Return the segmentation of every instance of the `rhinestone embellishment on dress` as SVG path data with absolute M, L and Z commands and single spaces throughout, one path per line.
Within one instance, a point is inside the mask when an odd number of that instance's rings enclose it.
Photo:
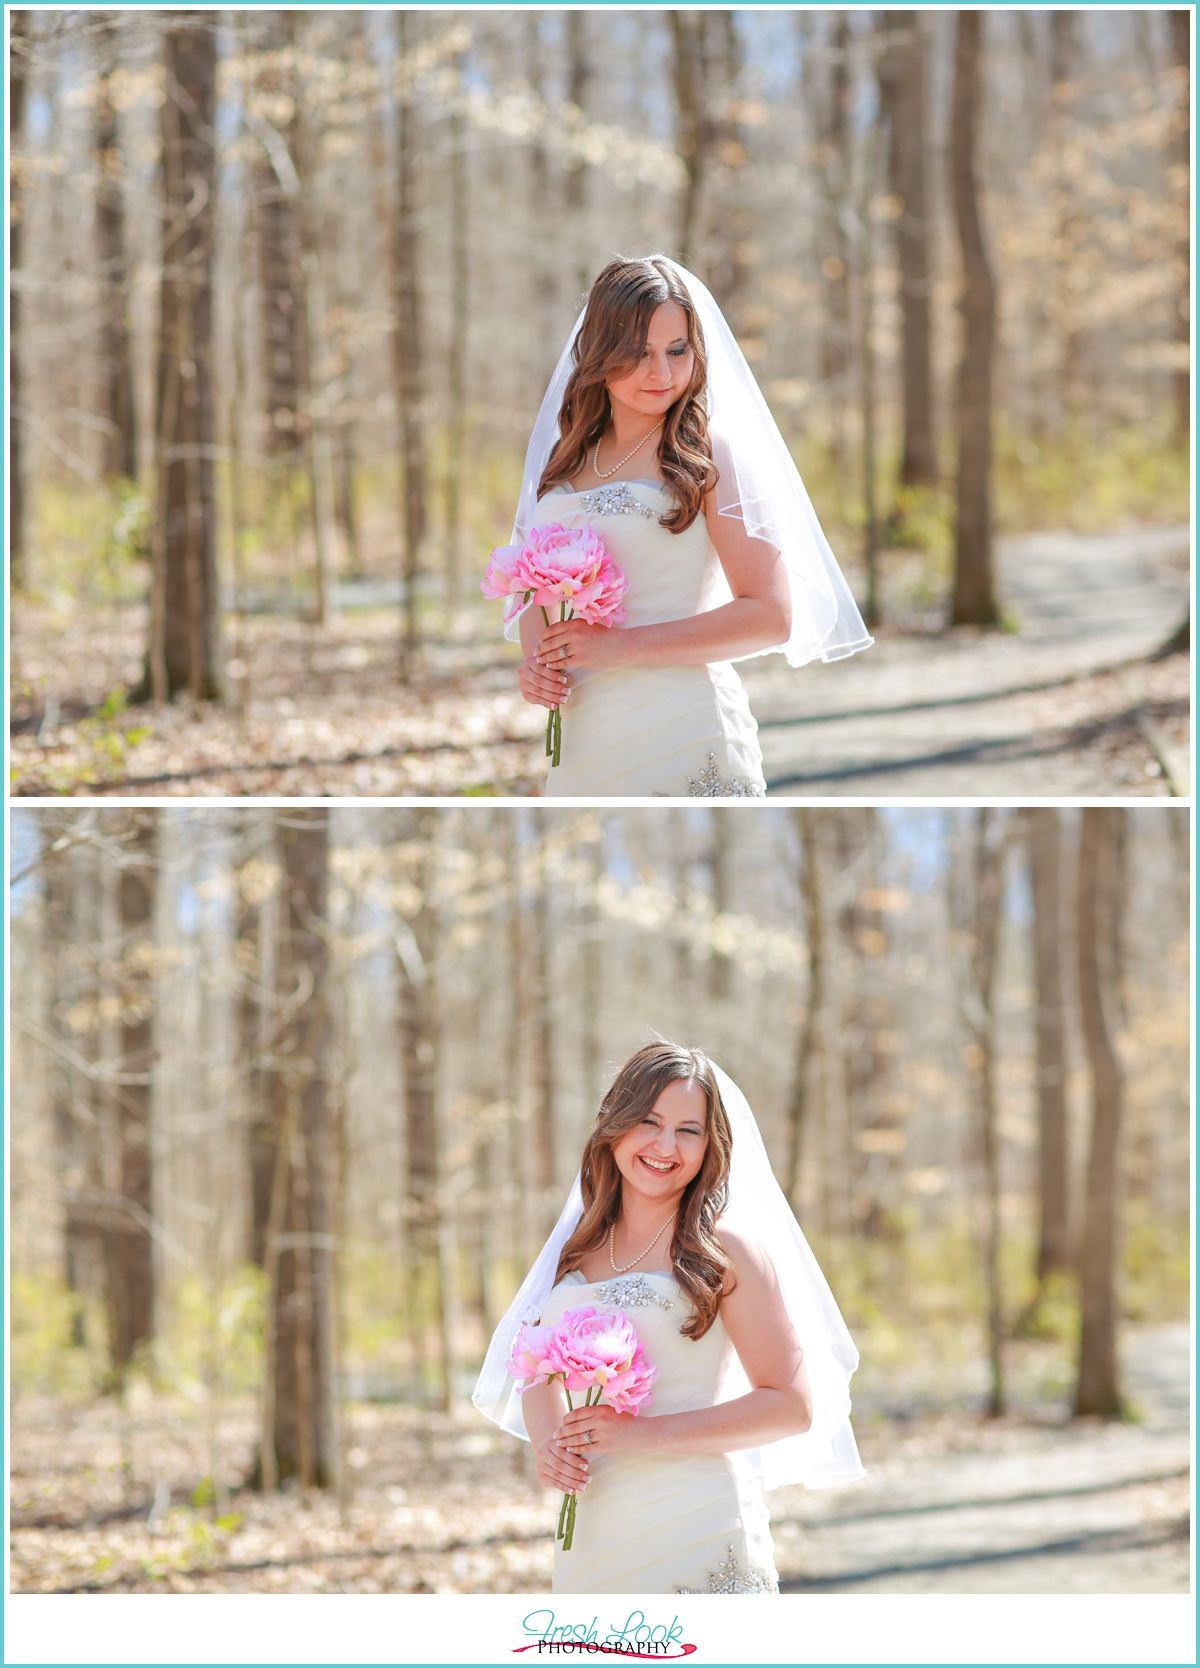
M 755 1570 L 743 1570 L 737 1557 L 734 1545 L 730 1543 L 724 1558 L 715 1569 L 707 1572 L 708 1585 L 706 1591 L 710 1593 L 777 1593 L 777 1584 Z M 675 1593 L 694 1593 L 702 1590 L 676 1586 Z
M 595 489 L 581 495 L 584 509 L 589 513 L 597 515 L 618 515 L 637 514 L 651 520 L 656 519 L 654 511 L 644 504 L 631 492 L 626 484 L 622 483 L 617 485 Z
M 701 771 L 698 781 L 688 777 L 688 797 L 741 797 L 750 798 L 765 797 L 763 790 L 745 779 L 738 777 L 722 779 L 719 773 L 714 753 L 709 752 L 705 768 Z
M 609 1281 L 596 1288 L 596 1296 L 600 1302 L 618 1304 L 626 1308 L 641 1308 L 653 1306 L 669 1311 L 674 1303 L 652 1287 L 644 1275 L 631 1275 Z

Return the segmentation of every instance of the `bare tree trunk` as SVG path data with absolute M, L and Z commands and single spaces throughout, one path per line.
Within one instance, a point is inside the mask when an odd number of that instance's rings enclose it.
M 741 173 L 746 161 L 745 133 L 737 117 L 736 89 L 743 65 L 743 50 L 733 10 L 724 9 L 706 14 L 708 39 L 712 47 L 710 80 L 716 83 L 708 98 L 722 113 L 712 121 L 713 145 L 720 164 L 718 200 L 710 217 L 716 245 L 709 263 L 710 287 L 736 334 L 740 332 L 740 318 L 749 272 L 747 253 L 755 225 L 753 212 L 747 201 Z
M 153 1217 L 151 1120 L 154 1062 L 156 839 L 156 811 L 108 813 L 106 822 L 126 836 L 118 881 L 119 959 L 116 972 L 120 1010 L 118 1057 L 123 1081 L 112 1086 L 112 1129 L 115 1152 L 114 1180 L 120 1196 L 107 1211 L 103 1245 L 112 1370 L 118 1388 L 137 1351 L 150 1342 L 154 1331 L 153 1243 L 150 1230 Z
M 26 10 L 12 10 L 10 26 L 9 107 L 10 182 L 9 251 L 9 379 L 8 398 L 10 426 L 8 484 L 9 488 L 9 560 L 10 586 L 17 592 L 26 584 L 27 540 L 22 408 L 23 386 L 21 314 L 22 310 L 21 279 L 23 216 L 25 209 L 26 164 L 22 155 L 28 76 L 28 43 L 33 12 Z
M 535 1170 L 534 1180 L 539 1200 L 539 1215 L 547 1229 L 552 1224 L 557 1207 L 555 1188 L 557 1165 L 555 1114 L 556 1095 L 554 1002 L 555 997 L 551 959 L 554 928 L 546 863 L 546 846 L 543 839 L 537 873 L 536 922 L 534 948 L 534 971 L 537 1008 L 533 1021 L 534 1152 Z
M 314 585 L 314 624 L 330 625 L 337 617 L 336 583 L 339 564 L 332 435 L 325 367 L 329 356 L 326 341 L 327 306 L 323 260 L 322 211 L 316 196 L 313 160 L 320 138 L 313 130 L 306 85 L 297 69 L 296 79 L 298 114 L 295 125 L 295 154 L 299 181 L 298 208 L 304 312 L 302 328 L 307 379 L 305 425 L 315 548 Z M 307 28 L 300 39 L 307 53 L 315 54 Z
M 1003 881 L 1004 838 L 996 827 L 995 811 L 985 808 L 976 813 L 974 852 L 974 917 L 971 934 L 971 985 L 966 1011 L 972 1042 L 971 1066 L 981 1134 L 987 1215 L 984 1237 L 984 1252 L 991 1387 L 988 1411 L 990 1417 L 1002 1417 L 1006 1410 L 1000 1258 L 1001 1236 L 999 1153 L 996 1100 L 994 990 Z
M 712 134 L 707 107 L 705 48 L 706 14 L 673 9 L 668 12 L 673 47 L 672 68 L 677 110 L 677 149 L 685 167 L 685 182 L 680 203 L 678 242 L 680 263 L 688 267 L 696 263 L 701 195 L 711 149 Z
M 47 992 L 46 1030 L 65 1046 L 52 1066 L 50 1082 L 51 1115 L 64 1196 L 62 1259 L 63 1280 L 71 1303 L 69 1343 L 75 1348 L 86 1343 L 86 1296 L 96 1285 L 94 1273 L 95 1229 L 84 1199 L 95 1167 L 96 1121 L 85 1081 L 69 1059 L 80 1050 L 81 1039 L 71 1036 L 68 1017 L 84 1002 L 86 985 L 79 958 L 64 954 L 65 946 L 86 944 L 83 859 L 89 854 L 75 849 L 47 866 L 43 917 L 46 946 L 52 969 Z
M 327 1085 L 328 1018 L 326 997 L 327 947 L 328 812 L 289 810 L 281 816 L 278 834 L 282 874 L 275 994 L 286 1016 L 273 1051 L 274 1170 L 265 1251 L 269 1279 L 266 1382 L 259 1481 L 269 1490 L 294 1477 L 302 1487 L 332 1487 L 338 1478 L 333 1399 L 332 1187 Z
M 863 436 L 862 459 L 864 515 L 864 564 L 866 573 L 865 622 L 870 628 L 879 625 L 878 562 L 879 533 L 876 494 L 876 414 L 874 335 L 874 232 L 870 206 L 878 187 L 879 153 L 878 127 L 876 123 L 865 141 L 867 154 L 863 171 L 863 193 L 858 212 L 858 234 L 860 309 L 861 326 L 860 339 L 861 393 Z
M 435 1323 L 442 1340 L 441 1381 L 434 1393 L 444 1406 L 450 1395 L 451 1352 L 446 1347 L 446 1302 L 442 1263 L 437 1084 L 439 1024 L 435 963 L 438 943 L 438 923 L 433 891 L 438 812 L 407 813 L 408 841 L 421 847 L 419 865 L 411 877 L 422 899 L 411 919 L 398 925 L 397 946 L 400 994 L 399 1018 L 405 1117 L 406 1175 L 409 1323 L 420 1396 L 429 1395 L 427 1345 L 430 1322 Z
M 847 485 L 846 407 L 850 394 L 851 337 L 850 332 L 850 244 L 845 222 L 851 191 L 848 139 L 848 109 L 850 97 L 850 29 L 846 12 L 832 13 L 832 30 L 826 53 L 830 67 L 826 85 L 819 85 L 813 76 L 809 88 L 815 114 L 819 176 L 825 207 L 823 231 L 829 249 L 820 262 L 825 286 L 824 302 L 829 323 L 822 336 L 822 379 L 828 391 L 832 420 L 832 450 L 840 502 L 845 500 Z
M 806 1130 L 821 1053 L 821 1026 L 825 997 L 826 977 L 822 912 L 822 892 L 825 883 L 820 846 L 820 813 L 808 808 L 793 811 L 801 857 L 800 882 L 808 957 L 808 986 L 806 1010 L 798 1041 L 792 1092 L 788 1113 L 789 1141 L 786 1191 L 794 1210 L 799 1211 L 801 1164 Z
M 402 681 L 410 681 L 416 676 L 420 633 L 418 595 L 425 524 L 425 443 L 423 410 L 423 359 L 418 266 L 417 163 L 419 140 L 412 63 L 416 27 L 415 13 L 400 9 L 394 14 L 399 84 L 396 138 L 397 176 L 393 275 L 396 323 L 394 332 L 396 392 L 400 432 L 404 582 L 404 632 L 401 661 Z
M 470 203 L 469 196 L 466 113 L 461 105 L 455 105 L 450 118 L 451 263 L 451 327 L 448 378 L 449 387 L 448 448 L 446 483 L 446 617 L 452 622 L 460 596 L 461 522 L 461 497 L 464 462 L 465 399 L 470 327 L 468 245 Z M 583 14 L 567 13 L 569 23 Z M 459 88 L 462 95 L 462 64 L 459 68 Z
M 1187 8 L 1169 11 L 1172 56 L 1176 67 L 1182 74 L 1170 153 L 1171 169 L 1181 205 L 1181 231 L 1176 250 L 1179 291 L 1174 320 L 1174 335 L 1181 361 L 1173 374 L 1176 432 L 1185 443 L 1190 434 L 1191 412 L 1191 373 L 1187 366 L 1187 356 L 1190 352 L 1191 263 L 1186 196 L 1190 186 L 1191 153 L 1190 102 L 1190 42 L 1192 10 Z
M 573 240 L 577 251 L 575 275 L 576 288 L 581 299 L 592 278 L 587 231 L 587 211 L 589 192 L 589 169 L 582 156 L 571 156 L 566 163 L 565 200 Z M 568 75 L 567 98 L 583 120 L 587 118 L 589 85 L 592 75 L 588 36 L 588 11 L 573 8 L 565 14 Z
M 1116 1343 L 1117 1200 L 1119 1140 L 1123 1100 L 1123 1075 L 1115 1043 L 1119 1027 L 1117 995 L 1119 974 L 1114 953 L 1113 920 L 1116 905 L 1115 866 L 1116 823 L 1125 813 L 1115 808 L 1086 808 L 1081 811 L 1078 883 L 1079 1004 L 1092 1081 L 1093 1119 L 1086 1188 L 1086 1207 L 1081 1262 L 1081 1328 L 1074 1413 L 1118 1417 L 1122 1414 Z
M 216 512 L 213 458 L 215 440 L 212 349 L 213 224 L 217 179 L 215 141 L 216 93 L 216 25 L 213 13 L 174 13 L 163 37 L 166 92 L 161 109 L 162 143 L 163 258 L 157 403 L 158 489 L 150 642 L 144 676 L 135 698 L 165 700 L 186 689 L 195 701 L 221 697 L 220 620 L 216 562 Z
M 951 139 L 951 169 L 955 218 L 962 259 L 964 287 L 961 305 L 964 333 L 958 385 L 959 444 L 957 486 L 955 568 L 951 624 L 995 625 L 999 619 L 993 584 L 991 493 L 992 429 L 992 375 L 995 340 L 996 292 L 981 224 L 975 150 L 982 95 L 981 71 L 983 12 L 960 10 L 957 15 Z
M 246 1240 L 248 1260 L 265 1270 L 273 1185 L 276 1172 L 276 1123 L 268 1089 L 270 1078 L 262 1059 L 269 1050 L 273 1026 L 266 994 L 277 987 L 279 876 L 275 829 L 257 819 L 247 824 L 244 857 L 236 872 L 237 902 L 235 953 L 238 983 L 237 1011 L 238 1047 L 244 1087 L 243 1113 L 249 1172 L 249 1216 Z
M 712 807 L 708 812 L 710 841 L 709 866 L 712 878 L 712 894 L 714 915 L 719 917 L 730 909 L 732 885 L 736 854 L 733 843 L 734 823 L 726 811 Z M 714 949 L 709 960 L 709 995 L 717 1000 L 727 1000 L 732 990 L 733 962 L 728 955 Z
M 96 203 L 97 256 L 102 294 L 101 353 L 101 416 L 106 421 L 104 475 L 136 479 L 136 434 L 131 343 L 128 316 L 129 304 L 121 157 L 116 112 L 112 97 L 112 77 L 117 67 L 118 22 L 113 15 L 101 14 L 98 23 L 97 51 L 99 71 L 96 99 L 95 151 L 99 182 Z
M 261 56 L 248 97 L 265 99 L 273 120 L 257 117 L 252 128 L 262 147 L 251 174 L 258 224 L 259 281 L 261 302 L 262 362 L 266 423 L 266 448 L 288 472 L 300 460 L 308 379 L 305 279 L 301 261 L 300 182 L 295 160 L 299 107 L 296 57 L 296 11 L 267 12 L 260 25 L 258 51 Z M 275 108 L 291 112 L 281 121 L 273 115 Z
M 534 325 L 534 351 L 531 358 L 534 404 L 539 403 L 553 370 L 556 355 L 552 328 L 556 310 L 558 260 L 552 247 L 547 247 L 544 237 L 538 237 L 530 253 L 531 313 Z M 529 212 L 533 226 L 540 228 L 548 227 L 558 210 L 550 190 L 550 159 L 541 128 L 533 133 L 529 149 Z M 543 34 L 544 13 L 530 10 L 524 20 L 524 71 L 532 93 L 539 104 L 544 104 L 547 96 Z
M 1028 813 L 1030 869 L 1033 901 L 1037 1007 L 1036 1024 L 1037 1097 L 1039 1136 L 1039 1196 L 1040 1220 L 1037 1271 L 1039 1283 L 1070 1266 L 1066 1085 L 1063 988 L 1060 955 L 1062 916 L 1060 861 L 1060 815 L 1056 809 L 1031 809 Z
M 932 484 L 938 478 L 933 417 L 931 316 L 930 307 L 932 287 L 928 241 L 929 226 L 926 199 L 926 49 L 921 12 L 887 11 L 882 14 L 887 43 L 878 65 L 881 103 L 889 122 L 889 187 L 902 206 L 896 226 L 902 325 L 903 444 L 899 481 L 905 485 Z

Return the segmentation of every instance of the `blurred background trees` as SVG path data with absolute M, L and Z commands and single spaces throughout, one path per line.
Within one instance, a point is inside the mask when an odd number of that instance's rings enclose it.
M 225 687 L 217 607 L 224 613 L 232 695 L 245 678 L 237 622 L 246 610 L 294 610 L 320 623 L 349 601 L 397 610 L 396 668 L 413 677 L 423 643 L 471 634 L 480 607 L 467 571 L 509 526 L 531 416 L 589 278 L 615 250 L 679 253 L 715 288 L 810 483 L 819 510 L 862 591 L 877 551 L 901 544 L 926 553 L 912 596 L 890 604 L 950 617 L 955 547 L 961 572 L 983 574 L 990 516 L 996 527 L 1104 526 L 1187 514 L 1189 145 L 1186 12 L 1105 10 L 1077 12 L 690 12 L 13 12 L 12 61 L 13 576 L 38 605 L 150 604 L 142 693 L 212 695 Z M 955 592 L 954 618 L 994 618 L 986 584 Z
M 1009 1360 L 1032 1339 L 1056 1341 L 1060 1413 L 1121 1411 L 1114 1341 L 1123 1322 L 1185 1315 L 1189 1287 L 1187 811 L 789 811 L 238 810 L 27 810 L 14 814 L 12 1141 L 13 1393 L 65 1405 L 139 1384 L 191 1398 L 209 1422 L 212 1462 L 226 1482 L 344 1484 L 345 1410 L 371 1399 L 462 1408 L 489 1334 L 561 1205 L 604 1083 L 651 1031 L 706 1045 L 741 1083 L 865 1356 L 900 1370 L 923 1361 L 934 1383 L 969 1383 L 980 1412 L 1013 1405 Z M 222 1421 L 255 1397 L 260 1442 L 223 1447 Z

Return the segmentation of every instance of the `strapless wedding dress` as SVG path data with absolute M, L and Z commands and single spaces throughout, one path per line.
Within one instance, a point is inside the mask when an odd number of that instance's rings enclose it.
M 545 796 L 760 797 L 766 792 L 756 726 L 744 689 L 731 663 L 576 670 L 569 699 L 562 709 L 561 764 L 548 769 Z M 659 483 L 638 480 L 578 492 L 555 489 L 539 503 L 538 523 L 556 522 L 570 528 L 592 525 L 630 582 L 624 603 L 627 626 L 643 626 L 691 617 L 716 605 L 715 588 L 721 566 L 702 513 L 684 534 L 673 534 L 659 523 L 674 500 Z
M 648 1454 L 624 1460 L 598 1454 L 591 1461 L 591 1482 L 578 1501 L 572 1548 L 568 1553 L 555 1546 L 554 1593 L 773 1593 L 779 1590 L 763 1490 L 744 1454 Z M 735 1354 L 720 1317 L 698 1342 L 680 1334 L 691 1305 L 672 1275 L 661 1272 L 620 1276 L 607 1282 L 587 1283 L 577 1270 L 555 1286 L 542 1310 L 541 1322 L 554 1325 L 567 1309 L 585 1307 L 624 1312 L 635 1327 L 649 1361 L 658 1369 L 651 1408 L 637 1417 L 650 1418 L 713 1406 Z

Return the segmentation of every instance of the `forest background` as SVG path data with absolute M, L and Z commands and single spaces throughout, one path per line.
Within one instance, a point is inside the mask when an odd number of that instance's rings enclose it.
M 1163 808 L 1068 811 L 664 808 L 599 813 L 526 809 L 63 809 L 13 812 L 11 1143 L 13 1589 L 29 1591 L 509 1591 L 547 1588 L 556 1501 L 533 1482 L 527 1446 L 489 1426 L 468 1402 L 486 1342 L 560 1209 L 603 1086 L 652 1031 L 709 1048 L 747 1092 L 778 1176 L 819 1256 L 863 1356 L 852 1394 L 868 1481 L 849 1490 L 771 1496 L 781 1574 L 791 1590 L 1187 1591 L 1190 1214 L 1188 812 Z
M 488 549 L 507 538 L 532 414 L 591 277 L 614 254 L 666 248 L 708 281 L 731 320 L 881 642 L 860 668 L 782 676 L 774 659 L 748 667 L 757 710 L 783 719 L 822 698 L 883 713 L 948 682 L 970 719 L 995 659 L 997 687 L 1043 690 L 992 728 L 1052 733 L 1051 751 L 1092 757 L 1074 792 L 1187 793 L 1187 656 L 1146 664 L 1186 612 L 1189 411 L 1189 11 L 1105 8 L 1037 11 L 577 10 L 11 11 L 12 288 L 10 448 L 15 792 L 363 794 L 535 792 L 538 714 L 517 697 L 512 656 L 476 586 Z M 840 742 L 823 766 L 830 787 L 863 764 Z M 972 632 L 1000 627 L 999 646 L 971 654 Z M 1088 658 L 1098 608 L 1113 640 Z M 1031 596 L 1053 573 L 1062 595 Z

